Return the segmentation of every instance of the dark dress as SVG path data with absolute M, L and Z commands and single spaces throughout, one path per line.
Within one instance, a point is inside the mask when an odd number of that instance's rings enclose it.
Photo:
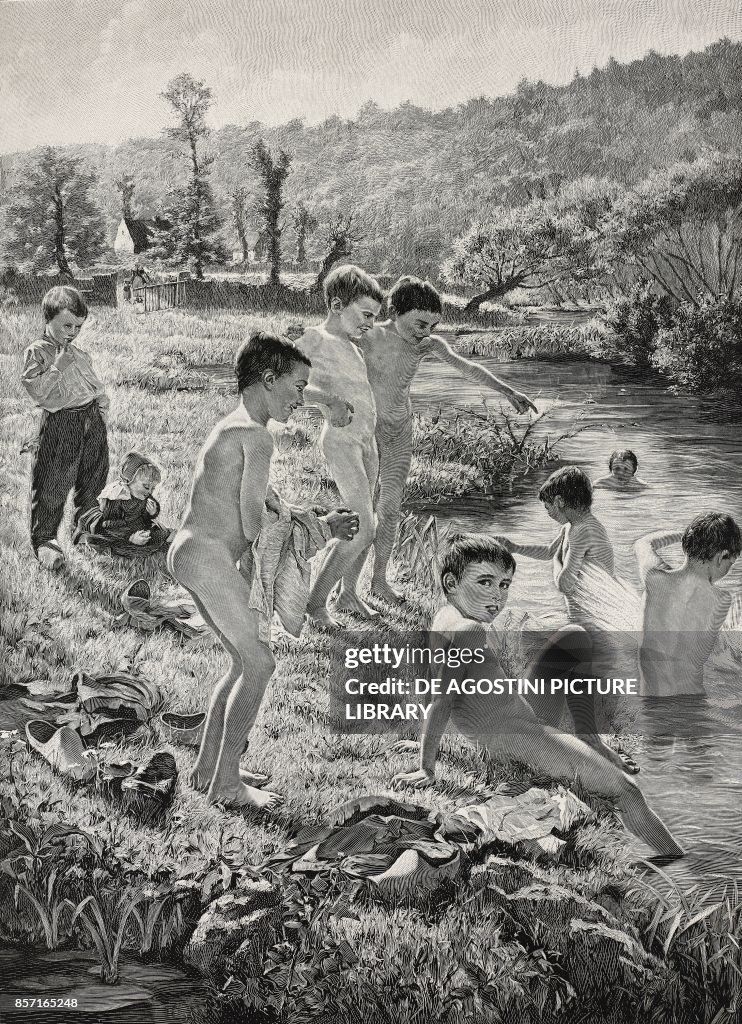
M 82 515 L 79 521 L 75 542 L 84 541 L 95 546 L 107 547 L 114 554 L 124 557 L 150 554 L 165 547 L 170 532 L 155 523 L 161 508 L 154 498 L 140 499 L 132 496 L 124 499 L 99 499 L 99 506 L 91 509 Z M 143 546 L 130 543 L 129 537 L 139 530 L 150 530 L 151 534 L 149 542 Z M 156 511 L 152 515 L 146 508 L 148 501 L 153 502 Z

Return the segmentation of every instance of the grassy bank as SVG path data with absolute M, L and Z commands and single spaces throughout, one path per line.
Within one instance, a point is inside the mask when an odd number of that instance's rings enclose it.
M 503 846 L 478 850 L 466 873 L 437 898 L 385 906 L 372 894 L 333 876 L 314 887 L 276 874 L 281 896 L 275 940 L 256 969 L 237 968 L 215 1003 L 226 1019 L 255 1009 L 259 1020 L 351 1022 L 366 1018 L 398 1024 L 440 1021 L 732 1021 L 740 1000 L 740 918 L 736 901 L 717 907 L 682 902 L 678 894 L 652 893 L 630 865 L 620 828 L 611 815 L 576 831 L 552 862 L 540 864 Z M 335 641 L 325 632 L 307 630 L 301 638 L 277 637 L 277 670 L 253 732 L 244 766 L 272 772 L 271 786 L 286 796 L 281 811 L 263 816 L 225 812 L 185 784 L 194 752 L 167 744 L 154 724 L 144 735 L 105 752 L 109 760 L 143 762 L 154 750 L 171 749 L 182 777 L 174 805 L 163 827 L 138 826 L 102 787 L 67 785 L 11 735 L 1 740 L 0 898 L 7 909 L 0 926 L 3 941 L 94 948 L 111 981 L 117 956 L 129 948 L 145 958 L 178 955 L 206 904 L 282 849 L 299 827 L 323 822 L 330 807 L 363 793 L 388 793 L 392 775 L 409 767 L 414 755 L 388 748 L 391 737 L 335 735 L 330 731 L 327 685 Z M 113 622 L 122 588 L 142 575 L 160 592 L 176 593 L 156 559 L 138 566 L 68 548 L 66 570 L 51 576 L 33 561 L 27 543 L 29 457 L 18 451 L 35 430 L 35 415 L 17 383 L 21 350 L 38 332 L 37 315 L 7 314 L 0 325 L 0 457 L 4 474 L 0 616 L 3 683 L 44 678 L 60 686 L 78 669 L 101 674 L 127 665 L 158 684 L 170 710 L 201 711 L 226 660 L 209 638 L 183 643 L 171 633 L 143 634 Z M 151 454 L 163 467 L 162 522 L 176 523 L 185 503 L 196 453 L 215 421 L 234 405 L 235 397 L 215 388 L 182 392 L 123 383 L 167 353 L 190 364 L 227 361 L 252 327 L 286 328 L 287 320 L 171 313 L 145 319 L 121 310 L 97 314 L 81 341 L 92 353 L 113 400 L 109 431 L 113 465 L 132 447 Z M 524 777 L 485 761 L 480 752 L 450 736 L 444 741 L 437 789 L 405 797 L 431 808 L 450 810 Z M 290 498 L 333 500 L 333 493 L 307 426 L 299 423 L 276 437 L 275 482 Z M 405 544 L 398 566 L 412 596 L 407 611 L 385 614 L 391 637 L 427 623 L 435 600 L 430 575 L 414 544 Z M 3 729 L 22 728 L 23 706 L 5 698 Z

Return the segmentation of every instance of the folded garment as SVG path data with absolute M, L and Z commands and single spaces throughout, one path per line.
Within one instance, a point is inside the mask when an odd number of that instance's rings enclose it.
M 55 719 L 58 725 L 65 725 L 77 731 L 87 746 L 94 746 L 101 742 L 131 735 L 158 713 L 163 701 L 158 687 L 145 678 L 124 673 L 109 675 L 91 676 L 83 672 L 77 672 L 72 680 L 72 688 L 75 698 L 67 713 Z
M 309 594 L 311 574 L 310 560 L 331 538 L 330 528 L 314 511 L 287 504 L 269 487 L 260 532 L 252 546 L 252 585 L 249 604 L 261 613 L 259 635 L 262 642 L 269 642 L 272 617 L 276 612 L 285 630 L 294 636 L 298 636 L 302 628 Z
M 149 585 L 143 580 L 137 580 L 120 596 L 124 612 L 116 618 L 117 624 L 130 626 L 147 631 L 152 631 L 168 626 L 190 639 L 208 633 L 208 628 L 196 607 L 190 600 L 179 601 L 156 599 L 152 597 Z
M 481 837 L 481 828 L 457 815 L 447 815 L 414 805 L 407 805 L 386 796 L 368 796 L 349 801 L 328 813 L 328 825 L 306 827 L 287 849 L 270 860 L 268 864 L 292 864 L 292 871 L 313 873 L 337 867 L 350 877 L 361 878 L 373 884 L 386 898 L 409 895 L 420 889 L 435 889 L 446 879 L 455 878 L 462 869 L 467 849 Z

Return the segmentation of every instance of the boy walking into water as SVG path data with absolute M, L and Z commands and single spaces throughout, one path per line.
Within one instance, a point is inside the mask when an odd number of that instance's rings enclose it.
M 188 589 L 203 616 L 221 642 L 230 660 L 229 669 L 214 690 L 192 779 L 194 786 L 207 792 L 212 801 L 235 806 L 273 807 L 282 800 L 277 794 L 256 789 L 254 778 L 240 771 L 239 763 L 275 664 L 269 645 L 260 639 L 261 612 L 251 606 L 252 546 L 261 528 L 274 440 L 266 425 L 271 418 L 284 423 L 295 409 L 302 406 L 311 362 L 294 344 L 273 335 L 257 333 L 237 352 L 236 371 L 240 400 L 238 407 L 216 425 L 198 456 L 189 504 L 169 552 L 168 565 L 174 576 Z M 336 511 L 322 517 L 332 537 L 353 538 L 359 529 L 354 513 Z
M 378 456 L 375 438 L 376 404 L 368 379 L 364 357 L 358 342 L 372 328 L 383 301 L 383 292 L 375 279 L 356 266 L 346 265 L 335 268 L 325 279 L 324 291 L 328 314 L 323 324 L 307 329 L 298 342 L 310 360 L 312 367 L 304 396 L 306 403 L 320 407 L 325 419 L 320 442 L 327 463 L 345 505 L 357 512 L 359 527 L 353 541 L 330 549 L 313 585 L 307 610 L 308 617 L 323 625 L 336 625 L 325 604 L 338 581 L 343 580 L 337 603 L 338 610 L 350 611 L 367 619 L 377 614 L 362 601 L 356 590 L 356 584 L 375 533 L 373 499 L 378 473 Z
M 742 539 L 738 525 L 729 514 L 710 513 L 695 518 L 684 532 L 661 531 L 647 535 L 636 542 L 634 548 L 645 589 L 642 616 L 643 635 L 640 650 L 641 692 L 647 698 L 664 698 L 684 695 L 705 697 L 703 673 L 731 604 L 732 594 L 714 584 L 727 575 L 742 550 Z M 686 562 L 674 570 L 661 556 L 661 550 L 676 543 L 681 543 Z
M 614 572 L 613 548 L 604 526 L 592 513 L 592 485 L 588 476 L 577 467 L 565 467 L 551 474 L 540 490 L 538 496 L 548 516 L 562 527 L 550 544 L 522 544 L 501 536 L 494 538 L 513 553 L 540 560 L 552 559 L 554 584 L 564 596 L 571 622 L 579 622 L 584 619 L 585 611 L 571 598 L 582 567 L 590 564 L 599 567 L 612 577 Z
M 431 333 L 439 322 L 442 310 L 441 296 L 432 285 L 417 278 L 407 276 L 400 279 L 389 293 L 390 320 L 376 326 L 362 337 L 360 345 L 365 356 L 369 380 L 376 404 L 376 440 L 380 459 L 379 492 L 377 510 L 378 522 L 374 547 L 373 593 L 391 604 L 401 601 L 403 596 L 393 589 L 387 581 L 387 570 L 398 526 L 404 488 L 409 475 L 412 456 L 412 411 L 409 388 L 424 356 L 432 355 L 458 370 L 467 379 L 506 397 L 519 413 L 537 409 L 529 399 L 496 377 L 482 366 L 455 353 L 444 339 Z
M 475 692 L 472 696 L 446 693 L 445 681 L 426 718 L 421 749 L 421 762 L 418 771 L 396 775 L 393 785 L 429 786 L 435 782 L 435 759 L 449 720 L 464 737 L 484 747 L 491 756 L 502 762 L 519 761 L 554 778 L 569 782 L 576 780 L 589 792 L 611 801 L 622 814 L 626 827 L 665 857 L 682 857 L 681 848 L 656 814 L 649 808 L 637 785 L 618 767 L 576 737 L 562 734 L 541 724 L 526 700 L 518 694 L 495 695 Z M 506 604 L 515 569 L 513 556 L 501 545 L 486 536 L 458 535 L 452 537 L 441 561 L 441 582 L 446 602 L 432 621 L 430 644 L 433 650 L 446 650 L 450 647 L 484 650 L 485 662 L 477 667 L 477 675 L 492 680 L 509 677 L 489 643 L 484 626 L 491 624 Z M 567 627 L 550 637 L 533 664 L 521 673 L 526 679 L 550 678 L 555 663 L 573 664 L 572 674 L 579 676 L 583 644 L 589 649 L 589 639 L 582 629 Z
M 41 563 L 54 570 L 62 566 L 64 558 L 56 539 L 68 494 L 73 490 L 75 526 L 82 513 L 97 505 L 97 498 L 106 483 L 109 465 L 106 423 L 109 400 L 93 368 L 90 356 L 74 344 L 88 313 L 87 305 L 78 290 L 69 286 L 57 286 L 48 291 L 41 302 L 45 326 L 43 337 L 25 350 L 21 382 L 35 403 L 43 410 L 38 443 L 32 471 L 31 500 L 31 541 L 34 553 Z

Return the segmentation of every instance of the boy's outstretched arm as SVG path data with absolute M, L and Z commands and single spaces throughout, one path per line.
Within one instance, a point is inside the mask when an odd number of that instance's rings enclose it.
M 496 535 L 491 539 L 500 544 L 513 554 L 520 554 L 527 557 L 539 560 L 548 560 L 552 559 L 559 549 L 562 542 L 563 531 L 560 531 L 551 543 L 547 544 L 522 544 L 500 535 Z
M 399 773 L 392 778 L 392 787 L 408 785 L 414 788 L 424 788 L 434 784 L 435 778 L 435 764 L 441 741 L 450 717 L 453 697 L 448 695 L 439 695 L 434 700 L 424 726 L 421 746 L 420 767 L 417 771 Z
M 529 411 L 537 412 L 535 404 L 524 394 L 518 391 L 477 363 L 456 353 L 444 339 L 434 334 L 430 339 L 432 343 L 431 352 L 439 358 L 456 369 L 469 380 L 475 383 L 480 384 L 506 397 L 520 414 Z
M 644 582 L 648 573 L 653 570 L 668 571 L 672 568 L 662 557 L 658 552 L 663 548 L 680 542 L 684 531 L 657 531 L 639 538 L 634 544 L 634 550 L 642 582 Z

